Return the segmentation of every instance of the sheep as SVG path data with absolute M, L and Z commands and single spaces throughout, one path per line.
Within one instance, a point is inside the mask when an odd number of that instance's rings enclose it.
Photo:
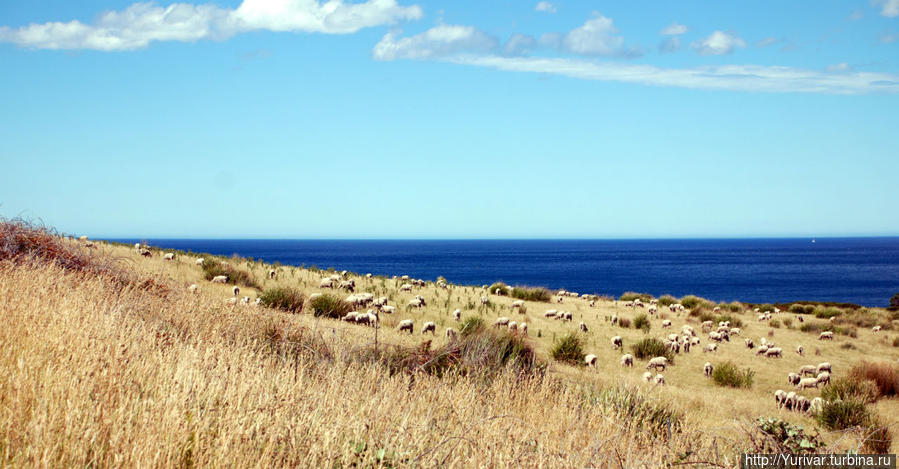
M 810 402 L 807 397 L 801 396 L 797 396 L 795 404 L 795 410 L 798 411 L 804 412 L 808 410 L 810 406 Z
M 819 340 L 832 340 L 833 338 L 833 332 L 831 331 L 824 331 L 819 334 L 818 339 Z
M 175 256 L 175 254 L 170 252 L 164 254 L 163 259 L 169 261 L 174 260 Z
M 820 373 L 824 371 L 831 372 L 832 372 L 832 365 L 828 362 L 822 362 L 817 365 L 816 369 L 816 373 Z
M 240 291 L 240 289 L 237 285 L 233 286 L 232 291 L 234 296 L 238 296 Z
M 585 364 L 588 366 L 595 367 L 596 362 L 597 360 L 597 356 L 593 354 L 587 354 L 585 358 Z
M 816 366 L 812 365 L 805 365 L 801 367 L 800 368 L 798 372 L 799 376 L 809 375 L 814 376 L 818 373 L 817 368 Z
M 421 333 L 424 334 L 428 332 L 431 332 L 434 336 L 436 332 L 436 325 L 434 322 L 428 321 L 423 324 Z
M 188 288 L 188 290 L 192 293 L 197 293 L 199 286 L 196 284 L 191 284 Z
M 790 391 L 787 395 L 785 399 L 785 407 L 789 410 L 791 410 L 795 408 L 797 398 L 797 394 L 793 391 Z
M 579 325 L 579 330 L 580 330 L 585 333 L 589 332 L 588 331 L 588 328 L 586 324 L 584 322 L 580 322 Z
M 413 321 L 409 319 L 399 321 L 397 329 L 400 332 L 405 330 L 409 332 L 409 334 L 413 334 Z
M 459 309 L 455 309 L 453 313 L 454 320 L 456 321 L 460 321 L 461 315 L 461 310 Z
M 631 354 L 625 354 L 621 356 L 621 366 L 628 367 L 633 367 L 634 365 L 634 356 Z
M 408 306 L 410 307 L 421 308 L 424 306 L 424 302 L 419 298 L 413 298 L 408 302 Z
M 333 286 L 334 280 L 329 278 L 324 278 L 320 281 L 319 288 L 333 288 Z
M 140 255 L 144 257 L 150 257 L 152 256 L 152 252 L 149 250 L 145 249 L 140 252 Z
M 703 370 L 704 370 L 704 376 L 709 379 L 712 375 L 714 369 L 713 365 L 709 362 L 705 362 Z
M 365 276 L 367 279 L 371 279 L 372 278 L 372 274 L 370 273 L 366 273 Z
M 682 325 L 682 331 L 681 331 L 683 335 L 696 336 L 696 335 L 695 331 L 693 327 L 688 325 L 684 325 L 683 327 Z
M 680 339 L 678 335 L 672 333 L 667 336 L 667 340 L 676 342 Z
M 200 266 L 201 266 L 204 264 L 205 260 L 204 258 L 197 258 L 195 261 L 195 265 Z
M 766 351 L 765 356 L 771 358 L 778 358 L 782 357 L 782 348 L 778 347 L 772 347 L 774 348 L 770 348 Z
M 519 308 L 519 309 L 524 306 L 524 301 L 522 300 L 514 300 L 511 305 L 511 309 L 514 309 Z
M 708 344 L 703 348 L 703 352 L 717 352 L 718 348 L 717 344 Z
M 353 292 L 355 289 L 355 283 L 352 279 L 347 281 L 340 281 L 338 285 L 338 289 L 345 290 L 349 292 Z
M 790 372 L 788 376 L 788 383 L 794 386 L 798 384 L 801 379 L 801 377 L 799 374 Z
M 245 297 L 241 299 L 241 303 L 245 304 L 249 304 L 251 299 L 249 296 L 245 296 Z
M 651 372 L 647 371 L 643 373 L 643 380 L 647 383 L 651 382 L 653 378 L 653 376 Z
M 519 324 L 519 330 L 522 335 L 527 336 L 528 324 L 525 322 L 523 322 Z
M 493 326 L 495 327 L 508 326 L 510 320 L 506 317 L 499 317 L 494 321 Z
M 561 318 L 565 321 L 572 321 L 573 317 L 571 312 L 564 312 L 563 314 L 563 318 Z
M 811 400 L 808 412 L 812 414 L 816 414 L 820 413 L 823 409 L 824 404 L 824 400 L 820 397 L 816 397 Z
M 396 309 L 395 306 L 384 306 L 380 308 L 381 312 L 385 313 L 386 314 L 391 314 L 395 313 Z
M 226 299 L 226 303 L 230 305 L 236 305 L 238 302 L 238 298 L 234 297 Z
M 831 378 L 831 377 L 830 373 L 826 371 L 821 371 L 816 377 L 817 382 L 822 385 L 826 385 L 830 384 Z
M 722 333 L 716 332 L 710 332 L 709 335 L 709 339 L 718 342 L 720 342 L 724 340 L 724 336 Z
M 412 285 L 408 283 L 401 284 L 400 291 L 412 292 Z
M 357 311 L 353 311 L 348 313 L 340 319 L 343 321 L 350 322 L 355 322 L 360 313 L 356 312 Z
M 739 328 L 732 328 L 729 330 L 729 334 L 732 335 L 741 335 L 741 329 Z
M 652 315 L 657 314 L 658 310 L 656 306 L 652 305 L 650 306 L 649 306 L 647 310 L 650 315 Z
M 691 342 L 690 337 L 684 335 L 683 340 L 683 344 L 684 352 L 689 354 L 691 346 Z
M 703 331 L 710 330 L 714 327 L 714 325 L 712 321 L 704 321 L 702 324 L 702 329 Z
M 482 305 L 486 305 L 489 303 L 489 299 L 485 296 L 481 296 L 480 298 L 480 302 Z
M 655 357 L 651 359 L 646 367 L 647 370 L 651 368 L 655 368 L 657 372 L 660 368 L 664 372 L 668 363 L 667 358 L 662 356 L 658 356 L 660 357 Z
M 670 320 L 663 320 L 661 324 L 661 327 L 664 328 L 668 328 L 672 327 L 672 324 Z
M 680 346 L 679 342 L 673 341 L 667 341 L 666 346 L 671 351 L 676 354 L 680 354 Z
M 589 303 L 589 307 L 595 307 L 595 300 L 591 300 Z
M 778 390 L 774 392 L 775 401 L 778 407 L 778 408 L 782 408 L 784 406 L 786 402 L 787 394 L 784 390 Z
M 255 300 L 254 304 L 257 305 L 257 306 L 262 304 L 262 299 L 259 297 L 258 296 Z
M 747 348 L 752 349 L 756 346 L 755 345 L 753 341 L 749 338 L 745 338 L 744 341 L 747 347 Z
M 804 349 L 802 345 L 798 345 L 795 350 L 798 355 L 803 356 L 804 354 Z
M 140 250 L 141 248 L 141 244 L 139 243 L 135 243 L 134 246 L 135 250 Z
M 549 318 L 553 318 L 556 316 L 557 312 L 557 310 L 553 309 L 549 309 L 551 310 L 547 310 L 544 314 L 544 317 Z
M 270 270 L 268 275 L 270 279 L 274 279 L 276 276 L 276 271 L 274 270 Z
M 879 332 L 882 330 L 882 326 L 878 325 L 872 328 L 872 332 L 875 333 Z
M 372 310 L 369 310 L 367 313 L 361 314 L 356 318 L 356 322 L 360 324 L 364 324 L 369 325 L 374 327 L 378 327 L 378 322 L 379 320 L 377 315 L 373 314 Z
M 618 325 L 619 323 L 619 318 L 617 315 L 613 315 L 610 319 L 612 324 L 614 325 Z
M 611 341 L 613 349 L 617 349 L 616 350 L 621 348 L 623 344 L 623 338 L 620 336 L 615 336 L 611 338 Z
M 809 388 L 813 387 L 817 389 L 819 384 L 818 378 L 802 378 L 795 386 L 800 389 Z
M 384 296 L 376 298 L 373 302 L 373 306 L 378 307 L 386 306 L 388 303 L 388 298 Z
M 508 323 L 508 327 L 510 331 L 517 331 L 518 325 L 516 321 L 511 321 Z
M 756 353 L 757 357 L 759 355 L 765 355 L 765 354 L 769 349 L 770 348 L 766 345 L 762 345 L 757 349 Z
M 445 332 L 445 337 L 452 340 L 456 338 L 457 336 L 457 332 L 454 328 L 450 327 L 448 327 Z
M 664 385 L 666 384 L 664 376 L 661 374 L 656 374 L 655 378 L 654 379 L 654 383 L 657 385 Z

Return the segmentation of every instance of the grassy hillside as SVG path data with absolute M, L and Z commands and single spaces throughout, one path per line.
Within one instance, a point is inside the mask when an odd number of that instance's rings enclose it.
M 649 331 L 612 325 L 611 316 L 633 320 L 646 309 L 625 307 L 623 301 L 564 297 L 561 304 L 524 300 L 524 308 L 511 308 L 517 297 L 541 299 L 543 294 L 496 295 L 478 286 L 439 286 L 430 282 L 407 293 L 399 289 L 406 280 L 348 274 L 358 291 L 386 297 L 398 312 L 380 315 L 380 328 L 348 323 L 304 312 L 292 313 L 253 304 L 259 295 L 308 302 L 309 295 L 320 292 L 349 295 L 318 288 L 325 271 L 262 264 L 244 259 L 204 257 L 243 274 L 239 297 L 250 296 L 250 304 L 231 304 L 232 284 L 211 284 L 195 256 L 178 252 L 172 261 L 153 248 L 148 258 L 133 247 L 64 239 L 19 223 L 4 222 L 0 231 L 0 307 L 6 323 L 0 330 L 0 458 L 12 466 L 130 465 L 195 466 L 473 466 L 625 467 L 680 462 L 735 466 L 739 452 L 768 449 L 774 440 L 762 436 L 757 417 L 774 417 L 822 434 L 820 451 L 870 450 L 872 428 L 895 428 L 899 421 L 898 400 L 887 392 L 865 407 L 874 417 L 861 429 L 829 430 L 812 416 L 776 408 L 774 390 L 792 390 L 786 375 L 804 365 L 830 361 L 835 379 L 850 377 L 849 370 L 867 360 L 895 367 L 899 347 L 891 313 L 880 309 L 852 310 L 820 305 L 798 313 L 777 313 L 767 322 L 740 305 L 727 305 L 718 313 L 697 298 L 689 312 L 648 315 Z M 726 314 L 742 325 L 742 336 L 720 344 L 717 353 L 702 353 L 702 346 L 674 356 L 674 365 L 664 371 L 665 386 L 643 383 L 646 359 L 627 369 L 619 366 L 619 356 L 642 338 L 667 336 L 689 323 L 705 345 L 710 341 L 701 331 L 701 320 Z M 563 364 L 550 358 L 554 345 L 570 334 L 578 338 L 584 353 L 598 356 L 595 368 Z M 702 375 L 705 361 L 753 371 L 750 387 L 722 387 Z M 759 358 L 742 343 L 745 338 L 773 340 L 785 350 L 782 358 Z M 464 318 L 481 317 L 486 327 L 470 327 L 454 342 L 443 334 L 447 328 L 464 329 L 452 316 L 457 307 Z M 528 337 L 489 327 L 499 316 L 528 324 Z M 544 318 L 547 308 L 572 312 L 571 323 Z M 415 321 L 414 334 L 397 332 L 396 327 L 404 318 Z M 416 294 L 424 297 L 428 305 L 418 310 L 405 307 Z M 837 329 L 833 341 L 817 341 L 818 330 Z M 436 335 L 420 334 L 425 321 L 436 322 Z M 612 350 L 611 336 L 622 336 L 625 350 Z M 823 389 L 800 392 L 810 398 L 820 396 Z M 804 358 L 793 352 L 798 344 L 806 348 Z M 672 329 L 662 329 L 662 320 L 671 320 Z M 871 332 L 875 324 L 887 330 Z

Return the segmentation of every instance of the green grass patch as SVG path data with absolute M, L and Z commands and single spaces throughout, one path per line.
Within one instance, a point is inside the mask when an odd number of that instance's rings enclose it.
M 304 295 L 299 290 L 289 287 L 273 287 L 265 290 L 259 297 L 263 306 L 279 309 L 291 313 L 298 313 L 302 312 L 305 300 Z
M 569 333 L 556 340 L 551 350 L 550 355 L 554 360 L 578 366 L 584 365 L 585 354 L 583 350 L 583 345 L 581 340 L 575 333 Z
M 490 294 L 496 294 L 502 296 L 508 296 L 510 292 L 510 287 L 506 284 L 502 282 L 496 282 L 489 286 L 488 290 Z
M 650 321 L 646 314 L 640 313 L 634 319 L 633 324 L 635 329 L 640 329 L 647 333 L 650 331 L 651 327 Z
M 528 301 L 549 302 L 552 300 L 552 294 L 547 288 L 539 287 L 515 287 L 511 289 L 511 296 L 515 298 Z
M 252 288 L 259 288 L 259 286 L 248 271 L 239 269 L 227 263 L 219 261 L 212 257 L 206 256 L 202 265 L 205 280 L 212 280 L 214 277 L 223 275 L 228 277 L 228 282 L 239 285 Z
M 322 316 L 335 319 L 340 319 L 353 309 L 351 304 L 332 294 L 323 294 L 323 295 L 311 298 L 306 303 L 306 310 L 311 311 L 314 316 L 318 317 Z
M 674 364 L 674 353 L 666 347 L 663 342 L 655 338 L 649 338 L 645 338 L 631 345 L 631 349 L 635 357 L 639 359 L 649 359 L 660 356 L 665 356 L 668 360 L 669 364 Z
M 727 361 L 714 367 L 711 377 L 714 383 L 719 386 L 738 388 L 750 388 L 753 382 L 755 372 L 748 368 L 741 371 L 734 362 Z
M 633 301 L 637 299 L 647 303 L 653 299 L 653 296 L 647 293 L 629 292 L 625 292 L 620 296 L 619 301 Z

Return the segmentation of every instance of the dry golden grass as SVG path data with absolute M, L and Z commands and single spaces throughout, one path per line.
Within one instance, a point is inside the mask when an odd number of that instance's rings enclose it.
M 590 308 L 584 300 L 566 298 L 562 305 L 527 302 L 528 315 L 511 312 L 511 298 L 489 295 L 496 309 L 469 309 L 485 292 L 475 287 L 438 288 L 431 284 L 407 294 L 398 291 L 400 280 L 356 277 L 357 290 L 390 297 L 399 313 L 383 317 L 378 342 L 417 347 L 423 320 L 439 323 L 435 344 L 443 343 L 442 330 L 454 324 L 451 313 L 456 307 L 491 321 L 500 315 L 529 322 L 529 341 L 543 358 L 555 337 L 576 329 L 579 320 L 589 324 L 585 351 L 600 356 L 596 370 L 552 364 L 545 378 L 522 379 L 507 372 L 492 380 L 390 372 L 382 365 L 358 359 L 360 348 L 374 343 L 376 329 L 251 306 L 225 304 L 232 287 L 205 282 L 192 257 L 180 256 L 174 261 L 140 257 L 133 249 L 99 243 L 90 255 L 112 260 L 136 277 L 169 287 L 149 289 L 102 275 L 88 275 L 45 263 L 0 262 L 0 308 L 6 321 L 0 332 L 0 461 L 12 466 L 292 466 L 311 467 L 376 466 L 519 467 L 656 466 L 666 462 L 691 461 L 733 467 L 738 452 L 752 449 L 742 428 L 757 416 L 777 416 L 812 428 L 810 417 L 775 409 L 772 391 L 787 388 L 786 374 L 804 364 L 830 360 L 837 376 L 864 359 L 896 360 L 897 351 L 861 329 L 857 340 L 839 336 L 831 343 L 819 343 L 812 335 L 781 327 L 770 337 L 786 350 L 783 359 L 758 359 L 738 340 L 722 346 L 716 357 L 697 351 L 677 356 L 677 364 L 665 372 L 667 387 L 650 387 L 639 382 L 645 360 L 632 369 L 621 369 L 607 338 L 622 334 L 626 347 L 645 335 L 640 330 L 615 328 L 603 318 L 615 314 L 632 318 L 634 312 L 607 301 Z M 685 414 L 680 431 L 651 432 L 634 428 L 633 421 L 595 399 L 602 389 L 631 389 L 651 407 Z M 264 288 L 281 284 L 316 293 L 321 272 L 279 266 L 276 280 L 267 279 L 268 265 L 233 258 L 227 262 L 249 271 Z M 731 360 L 757 372 L 751 389 L 718 388 L 701 376 L 703 362 Z M 899 417 L 896 398 L 881 399 L 874 408 L 894 428 Z M 834 450 L 857 447 L 856 434 L 825 433 Z M 744 314 L 744 336 L 768 337 L 769 327 Z M 550 307 L 574 312 L 572 324 L 544 319 L 541 314 Z M 429 306 L 420 311 L 406 311 L 405 304 L 415 294 L 426 296 Z M 417 323 L 414 335 L 396 333 L 393 326 L 406 317 Z M 671 315 L 675 332 L 691 321 L 685 316 Z M 656 317 L 650 336 L 668 335 Z M 808 356 L 800 358 L 791 350 L 804 343 Z M 190 282 L 202 285 L 198 295 L 186 291 Z M 847 339 L 858 346 L 854 351 L 839 347 Z M 244 287 L 240 296 L 260 293 Z M 270 333 L 275 329 L 280 340 L 274 343 Z

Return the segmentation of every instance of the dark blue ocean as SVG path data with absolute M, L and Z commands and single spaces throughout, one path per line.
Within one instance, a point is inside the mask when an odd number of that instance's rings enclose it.
M 665 293 L 677 296 L 694 294 L 714 300 L 768 303 L 802 300 L 846 302 L 870 306 L 887 306 L 891 296 L 899 291 L 899 237 L 884 238 L 819 238 L 814 243 L 810 239 L 581 240 L 221 240 L 165 239 L 148 240 L 152 246 L 229 256 L 233 254 L 267 261 L 386 275 L 407 275 L 432 281 L 441 275 L 453 283 L 477 285 L 501 281 L 511 284 L 563 288 L 581 293 L 597 293 L 617 296 L 626 291 L 646 292 L 657 296 Z

